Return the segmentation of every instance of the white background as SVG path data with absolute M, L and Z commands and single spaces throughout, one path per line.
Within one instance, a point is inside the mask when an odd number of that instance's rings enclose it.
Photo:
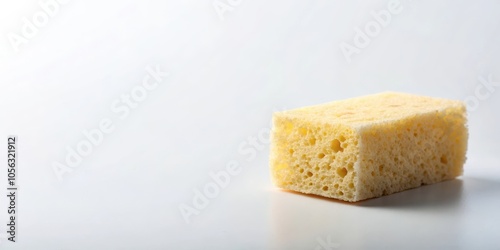
M 348 61 L 340 48 L 342 43 L 353 44 L 357 27 L 361 29 L 376 19 L 369 13 L 387 10 L 388 1 L 306 1 L 220 0 L 221 6 L 230 6 L 230 10 L 218 14 L 213 0 L 179 1 L 92 1 L 71 0 L 59 6 L 33 36 L 16 45 L 9 40 L 13 33 L 21 37 L 25 18 L 31 21 L 44 10 L 38 1 L 1 1 L 0 6 L 0 120 L 1 154 L 0 188 L 6 188 L 6 137 L 11 134 L 18 135 L 18 223 L 16 244 L 5 241 L 7 203 L 3 190 L 0 202 L 0 249 L 329 249 L 494 249 L 500 247 L 500 201 L 499 114 L 500 92 L 497 86 L 486 88 L 479 78 L 500 82 L 500 1 L 399 1 L 401 12 L 391 16 L 390 22 Z M 272 188 L 267 162 L 269 146 L 266 137 L 272 112 L 389 90 L 462 100 L 479 100 L 473 110 L 469 110 L 469 150 L 464 175 L 460 179 L 353 204 L 286 192 Z M 85 138 L 83 131 L 97 129 L 102 118 L 111 120 L 115 128 L 59 181 L 53 168 L 56 161 L 64 165 L 69 148 L 75 149 Z M 209 174 L 221 172 L 234 160 L 242 170 L 201 209 L 186 222 L 179 210 L 179 205 L 193 206 L 194 193 L 213 181 Z M 170 74 L 123 118 L 110 107 L 139 85 L 148 74 L 146 67 L 157 67 Z

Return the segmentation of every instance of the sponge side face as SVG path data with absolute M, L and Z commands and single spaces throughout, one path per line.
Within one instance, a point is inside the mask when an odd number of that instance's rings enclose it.
M 357 181 L 354 165 L 358 161 L 359 149 L 358 145 L 359 141 L 356 133 L 352 128 L 338 124 L 327 124 L 288 115 L 284 112 L 273 114 L 273 129 L 271 135 L 271 147 L 270 162 L 272 179 L 277 187 L 309 194 L 313 194 L 355 202 Z
M 421 114 L 416 113 L 404 119 L 390 121 L 386 123 L 378 123 L 372 126 L 365 126 L 359 130 L 361 141 L 360 146 L 358 199 L 365 199 L 385 195 L 420 186 L 424 184 L 430 184 L 454 178 L 462 174 L 467 146 L 468 134 L 466 126 L 465 107 L 461 105 L 453 105 L 447 108 Z

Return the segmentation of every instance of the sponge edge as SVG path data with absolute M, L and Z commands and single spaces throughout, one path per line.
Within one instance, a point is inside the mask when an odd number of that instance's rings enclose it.
M 299 192 L 324 196 L 352 202 L 394 193 L 426 184 L 430 184 L 451 179 L 461 175 L 466 154 L 468 133 L 466 125 L 465 105 L 458 101 L 389 92 L 276 113 L 273 116 L 273 126 L 271 137 L 270 169 L 273 181 L 278 187 Z

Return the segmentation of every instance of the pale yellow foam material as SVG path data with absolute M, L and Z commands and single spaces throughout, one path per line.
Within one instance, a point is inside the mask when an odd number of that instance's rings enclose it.
M 466 112 L 464 104 L 458 101 L 389 92 L 274 113 L 273 118 L 273 128 L 271 136 L 271 148 L 270 163 L 272 178 L 276 186 L 285 189 L 339 199 L 352 202 L 394 193 L 426 184 L 452 179 L 462 174 L 467 146 L 468 132 L 466 125 Z

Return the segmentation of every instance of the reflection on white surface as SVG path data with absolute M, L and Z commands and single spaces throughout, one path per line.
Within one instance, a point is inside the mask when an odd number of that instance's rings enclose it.
M 334 242 L 340 244 L 339 249 L 468 249 L 474 248 L 483 249 L 492 249 L 499 246 L 494 243 L 498 237 L 498 231 L 488 230 L 500 222 L 500 216 L 494 212 L 500 208 L 500 202 L 497 198 L 500 194 L 500 181 L 466 177 L 464 178 L 426 186 L 382 197 L 350 204 L 345 202 L 320 197 L 289 192 L 273 191 L 271 195 L 273 228 L 273 249 L 313 249 L 316 237 L 331 236 Z

